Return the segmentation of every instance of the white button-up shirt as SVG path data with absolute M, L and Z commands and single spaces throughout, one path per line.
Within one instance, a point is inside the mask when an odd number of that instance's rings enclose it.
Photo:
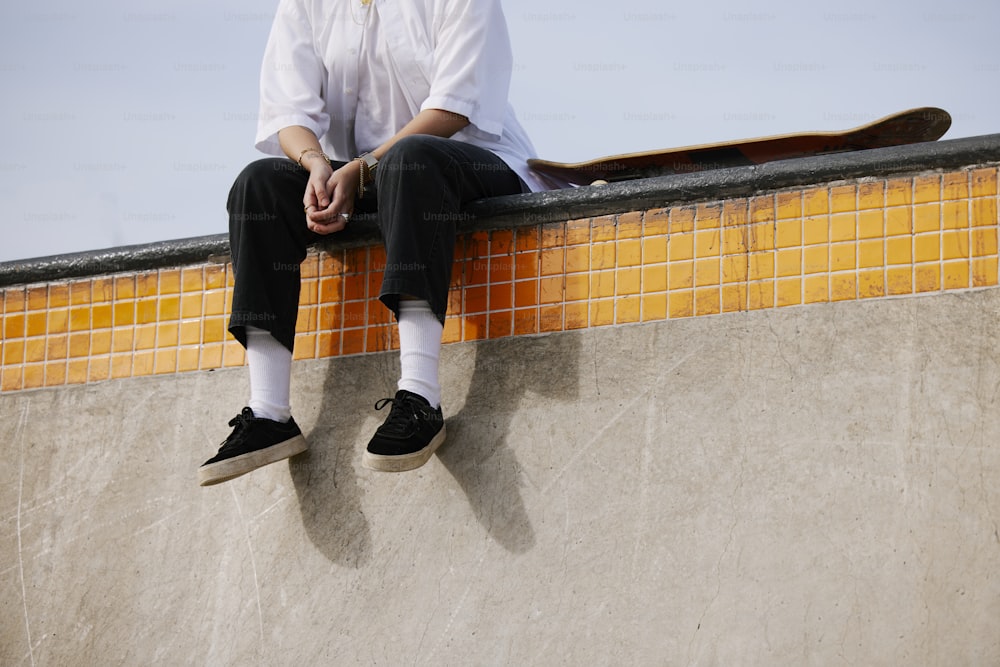
M 308 127 L 320 140 L 325 152 L 336 160 L 347 161 L 382 144 L 424 109 L 440 109 L 468 117 L 470 124 L 451 138 L 488 149 L 497 155 L 535 191 L 563 186 L 531 170 L 525 162 L 536 153 L 507 99 L 513 65 L 510 42 L 500 0 L 372 0 L 367 6 L 359 0 L 281 0 L 268 40 L 261 73 L 260 111 L 256 147 L 267 154 L 283 155 L 276 135 L 280 129 L 295 125 Z

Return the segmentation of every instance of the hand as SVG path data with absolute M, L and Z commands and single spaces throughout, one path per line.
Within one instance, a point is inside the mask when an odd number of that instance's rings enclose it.
M 360 179 L 360 166 L 355 160 L 334 171 L 323 160 L 310 161 L 310 175 L 303 200 L 306 211 L 307 227 L 313 232 L 324 235 L 343 230 L 347 224 L 349 216 L 353 213 L 355 199 Z

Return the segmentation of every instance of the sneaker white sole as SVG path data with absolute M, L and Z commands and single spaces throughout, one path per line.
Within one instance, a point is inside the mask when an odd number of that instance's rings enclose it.
M 301 434 L 290 439 L 267 448 L 203 466 L 198 469 L 199 485 L 208 486 L 221 483 L 243 475 L 264 466 L 290 457 L 308 450 L 308 443 Z
M 444 441 L 446 436 L 446 429 L 443 424 L 441 429 L 429 443 L 422 449 L 412 453 L 403 455 L 383 455 L 373 454 L 367 451 L 362 455 L 362 466 L 371 470 L 383 472 L 403 472 L 419 468 L 425 464 Z

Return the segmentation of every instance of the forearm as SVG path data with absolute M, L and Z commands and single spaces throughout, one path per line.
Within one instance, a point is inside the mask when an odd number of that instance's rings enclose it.
M 300 126 L 291 126 L 281 129 L 278 134 L 279 143 L 285 155 L 307 169 L 314 160 L 326 161 L 322 158 L 323 151 L 317 138 L 310 129 Z
M 420 112 L 398 132 L 390 139 L 371 152 L 377 159 L 381 159 L 384 155 L 396 142 L 405 137 L 419 134 L 436 136 L 444 138 L 448 138 L 469 125 L 469 121 L 466 117 L 450 112 L 438 109 L 427 109 Z

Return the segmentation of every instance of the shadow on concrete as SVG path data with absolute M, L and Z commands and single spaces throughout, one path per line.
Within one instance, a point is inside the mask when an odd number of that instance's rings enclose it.
M 341 365 L 331 363 L 326 374 L 316 423 L 306 437 L 311 446 L 309 450 L 289 460 L 289 470 L 298 498 L 303 526 L 314 545 L 330 561 L 345 567 L 361 568 L 372 552 L 371 529 L 362 511 L 361 500 L 363 493 L 354 470 L 354 459 L 358 454 L 354 447 L 360 436 L 361 423 L 352 413 L 343 397 L 357 394 L 344 378 L 354 375 L 345 372 Z
M 534 338 L 519 337 L 475 344 L 475 364 L 465 403 L 460 411 L 447 419 L 448 439 L 436 454 L 463 489 L 479 522 L 500 545 L 511 553 L 525 553 L 535 545 L 535 536 L 521 496 L 522 474 L 512 446 L 533 444 L 509 442 L 511 424 L 523 400 L 542 398 L 555 404 L 574 401 L 578 394 L 579 337 L 572 335 L 554 335 Z

